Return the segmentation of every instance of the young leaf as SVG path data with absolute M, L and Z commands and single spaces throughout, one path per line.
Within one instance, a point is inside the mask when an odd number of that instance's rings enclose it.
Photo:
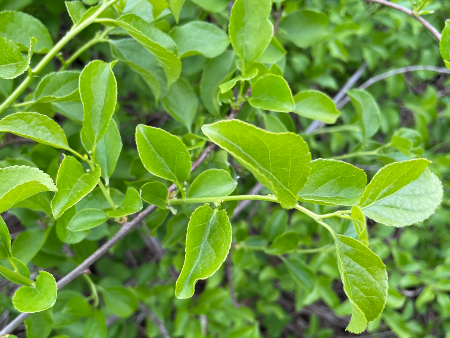
M 106 212 L 107 216 L 113 218 L 121 217 L 135 213 L 139 211 L 143 208 L 142 202 L 139 193 L 136 189 L 132 188 L 128 188 L 124 199 L 120 207 L 116 210 L 110 210 Z
M 49 176 L 38 169 L 24 166 L 12 166 L 0 170 L 0 182 L 2 182 L 0 189 L 0 213 L 7 210 L 17 203 L 31 196 L 44 191 L 56 191 L 57 189 Z
M 161 96 L 166 96 L 167 80 L 163 70 L 158 64 L 158 61 L 152 53 L 146 48 L 133 39 L 122 39 L 120 40 L 116 40 L 110 41 L 111 47 L 111 52 L 114 58 L 124 62 L 134 71 L 139 74 L 149 87 L 153 94 L 157 102 Z
M 76 210 L 76 206 L 73 206 L 63 213 L 63 214 L 57 221 L 56 225 L 56 229 L 57 237 L 64 243 L 71 244 L 75 244 L 80 242 L 91 232 L 88 230 L 82 231 L 78 231 L 74 232 L 68 229 L 68 227 L 71 221 L 77 213 Z
M 301 48 L 306 48 L 320 41 L 328 35 L 328 17 L 324 14 L 308 10 L 303 10 L 301 11 L 296 11 L 289 14 L 280 24 L 280 33 L 282 37 L 292 42 L 297 46 Z
M 210 23 L 198 21 L 193 21 L 181 26 L 176 27 L 169 33 L 177 45 L 178 53 L 180 59 L 190 56 L 200 54 L 208 58 L 214 58 L 223 53 L 230 43 L 227 35 L 219 28 L 215 25 Z
M 345 292 L 352 306 L 352 318 L 346 330 L 358 334 L 364 331 L 368 322 L 375 320 L 382 312 L 386 303 L 388 286 L 386 269 L 384 264 L 378 256 L 365 246 L 355 239 L 341 235 L 335 235 L 335 242 L 339 269 Z
M 43 77 L 39 83 L 34 95 L 34 101 L 43 103 L 50 102 L 79 101 L 79 90 L 78 92 L 80 72 L 74 71 L 60 71 L 62 72 L 51 73 Z
M 10 259 L 2 258 L 4 259 L 0 259 L 0 265 L 7 268 L 7 270 L 1 270 L 0 274 L 14 283 L 21 285 L 29 285 L 30 273 L 26 265 L 17 258 L 11 258 L 15 265 L 14 267 L 11 263 Z M 16 272 L 15 267 L 18 267 Z
M 98 310 L 94 311 L 94 312 L 93 316 L 89 317 L 84 325 L 83 334 L 84 337 L 101 338 L 106 338 L 107 336 L 107 328 L 105 316 L 101 311 Z
M 450 69 L 450 21 L 446 19 L 445 26 L 445 27 L 442 33 L 440 44 L 440 52 L 443 59 L 447 67 Z
M 193 88 L 188 82 L 182 79 L 178 79 L 170 88 L 166 96 L 162 99 L 162 103 L 165 110 L 168 113 L 176 120 L 182 124 L 185 125 L 189 132 L 191 132 L 191 127 L 196 115 L 198 107 L 198 100 Z
M 55 303 L 57 296 L 57 286 L 54 277 L 49 273 L 44 271 L 40 271 L 36 279 L 36 285 L 32 287 L 30 286 L 24 286 L 16 291 L 12 299 L 13 305 L 18 311 L 28 313 L 40 312 L 52 307 Z
M 76 24 L 81 21 L 82 16 L 86 13 L 86 9 L 81 1 L 65 1 L 65 4 L 69 15 L 73 23 Z
M 0 217 L 0 258 L 10 258 L 12 257 L 11 244 L 11 238 L 8 227 L 7 226 L 2 217 Z
M 284 263 L 289 273 L 293 279 L 300 287 L 305 288 L 310 292 L 314 289 L 315 279 L 315 275 L 308 267 L 304 262 L 297 258 L 295 259 L 286 259 L 281 256 Z
M 279 255 L 296 249 L 300 239 L 299 235 L 295 232 L 289 231 L 291 232 L 286 232 L 279 236 L 275 238 L 275 239 L 268 249 L 266 249 L 266 253 L 273 255 Z
M 100 289 L 102 293 L 104 301 L 110 310 L 117 315 L 123 317 L 128 317 L 134 312 L 138 309 L 139 303 L 138 299 L 133 292 L 123 287 L 118 286 L 116 287 L 106 287 Z
M 84 209 L 76 214 L 70 221 L 69 226 L 68 224 L 67 229 L 74 232 L 87 230 L 98 226 L 102 224 L 108 220 L 108 216 L 104 211 L 97 209 Z
M 256 108 L 280 112 L 289 112 L 294 110 L 295 106 L 291 91 L 286 81 L 280 76 L 269 74 L 258 79 L 252 86 L 252 95 L 249 101 L 250 105 Z
M 294 96 L 294 100 L 295 104 L 294 112 L 301 116 L 320 121 L 329 124 L 334 124 L 339 116 L 340 116 L 340 112 L 336 108 L 335 103 L 326 95 L 321 92 L 312 90 L 311 90 L 301 92 Z
M 31 112 L 19 112 L 7 116 L 0 121 L 0 132 L 8 132 L 23 137 L 29 138 L 37 142 L 59 148 L 66 149 L 70 149 L 63 129 L 52 119 L 45 115 Z
M 366 218 L 363 213 L 360 207 L 356 206 L 352 206 L 351 212 L 351 216 L 356 232 L 357 232 L 359 241 L 366 246 L 369 246 L 369 238 L 367 229 L 367 225 Z
M 354 89 L 347 92 L 356 110 L 361 127 L 364 139 L 367 139 L 375 135 L 378 130 L 380 126 L 380 111 L 378 105 L 375 100 L 368 92 L 362 90 Z
M 186 254 L 184 264 L 176 285 L 175 296 L 180 299 L 189 298 L 194 294 L 196 281 L 200 279 L 205 279 L 213 275 L 220 267 L 225 260 L 231 247 L 232 235 L 232 229 L 226 211 L 217 209 L 213 210 L 207 204 L 196 209 L 191 216 L 188 227 L 186 239 Z
M 98 142 L 96 146 L 96 150 L 94 156 L 94 162 L 100 167 L 101 171 L 101 175 L 105 180 L 105 184 L 109 186 L 109 180 L 112 175 L 114 171 L 119 157 L 122 149 L 122 141 L 120 133 L 116 123 L 112 118 L 111 121 L 106 132 Z M 89 151 L 93 149 L 92 145 L 87 139 L 83 133 L 81 133 L 81 139 L 85 148 Z
M 194 181 L 189 188 L 188 195 L 190 198 L 213 197 L 218 197 L 227 196 L 231 194 L 235 189 L 237 185 L 237 182 L 233 180 L 229 173 L 224 170 L 220 169 L 211 169 L 201 173 Z
M 37 42 L 34 48 L 34 53 L 42 53 L 44 54 L 50 51 L 53 46 L 53 42 L 50 34 L 46 27 L 36 18 L 23 12 L 13 11 L 4 11 L 0 13 L 0 35 L 14 42 L 24 52 L 28 51 L 28 46 L 30 39 L 35 38 Z
M 364 170 L 355 167 L 347 163 L 339 161 L 322 159 L 318 159 L 311 162 L 312 165 L 311 174 L 308 178 L 306 183 L 298 194 L 298 199 L 302 201 L 307 201 L 339 205 L 353 205 L 358 203 L 364 191 L 367 182 L 367 178 Z
M 113 64 L 109 64 L 99 60 L 96 60 L 89 63 L 83 70 L 80 75 L 80 94 L 83 105 L 84 114 L 83 127 L 81 131 L 91 144 L 96 145 L 101 138 L 105 134 L 110 123 L 111 118 L 115 110 L 117 98 L 117 84 L 112 69 Z
M 185 1 L 186 0 L 169 0 L 170 6 L 170 8 L 175 19 L 177 23 L 179 22 L 179 18 L 180 16 L 181 10 Z
M 249 124 L 237 120 L 223 121 L 201 127 L 203 132 L 214 142 L 231 154 L 250 171 L 254 174 L 257 179 L 274 193 L 281 204 L 285 208 L 293 208 L 296 204 L 296 196 L 305 183 L 311 168 L 310 164 L 311 156 L 307 145 L 301 137 L 292 133 L 284 133 L 276 134 L 268 132 Z
M 140 195 L 143 200 L 150 204 L 152 204 L 164 210 L 166 207 L 168 196 L 168 188 L 163 183 L 159 182 L 150 182 L 143 185 L 140 191 Z
M 221 12 L 226 9 L 229 2 L 228 0 L 218 0 L 214 1 L 206 0 L 192 0 L 192 2 L 196 4 L 205 10 L 212 13 L 217 13 Z
M 142 125 L 138 125 L 136 129 L 136 141 L 139 155 L 144 166 L 148 171 L 154 175 L 180 184 L 188 178 L 190 174 L 190 170 L 192 165 L 190 155 L 182 141 L 176 137 L 161 129 Z
M 366 216 L 376 221 L 386 225 L 400 227 L 423 221 L 433 214 L 442 201 L 442 185 L 438 178 L 426 168 L 430 162 L 425 159 L 418 159 L 389 164 L 378 171 L 364 192 L 359 205 Z
M 229 28 L 229 34 L 232 46 L 235 52 L 243 62 L 242 67 L 242 72 L 245 76 L 248 67 L 260 57 L 271 41 L 273 34 L 273 25 L 268 19 L 272 6 L 270 0 L 237 0 L 234 4 L 231 13 Z
M 220 117 L 220 107 L 218 99 L 219 91 L 219 86 L 235 69 L 235 54 L 231 51 L 226 51 L 219 56 L 209 61 L 203 72 L 200 84 L 200 96 L 203 104 L 210 114 L 216 117 Z
M 220 91 L 222 94 L 227 92 L 233 88 L 239 80 L 240 81 L 249 81 L 254 78 L 258 75 L 258 69 L 255 68 L 250 71 L 244 76 L 243 75 L 235 77 L 230 80 L 223 83 L 219 86 Z
M 163 69 L 167 77 L 167 86 L 170 87 L 170 85 L 178 79 L 181 73 L 181 62 L 176 54 L 168 48 L 167 41 L 167 37 L 164 37 L 164 42 L 161 35 L 165 35 L 160 30 L 149 24 L 139 17 L 132 14 L 128 14 L 121 17 L 117 20 L 110 20 L 110 23 L 118 25 L 143 46 L 149 50 L 160 62 Z M 171 45 L 174 45 L 173 40 Z
M 0 60 L 0 78 L 7 79 L 13 79 L 17 77 L 23 73 L 28 69 L 34 49 L 36 42 L 34 38 L 30 39 L 30 43 L 27 57 L 23 60 L 22 54 L 18 46 L 8 39 L 0 36 L 0 49 L 2 53 Z
M 282 209 L 278 209 L 272 213 L 268 218 L 263 229 L 263 233 L 266 238 L 269 242 L 273 241 L 274 239 L 284 233 L 287 226 L 288 220 L 288 215 L 286 211 Z
M 413 129 L 407 128 L 401 128 L 396 130 L 392 138 L 392 146 L 407 156 L 410 156 L 411 152 L 415 148 L 419 147 L 422 142 L 422 138 L 419 132 Z
M 58 190 L 51 202 L 51 205 L 54 218 L 58 218 L 68 209 L 74 205 L 85 196 L 94 189 L 98 182 L 100 177 L 100 169 L 97 165 L 94 172 L 85 173 L 81 164 L 72 156 L 66 156 L 62 162 L 58 171 L 56 182 L 56 186 Z

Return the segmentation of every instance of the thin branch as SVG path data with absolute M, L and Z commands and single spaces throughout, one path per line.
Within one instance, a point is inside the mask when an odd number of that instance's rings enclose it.
M 273 32 L 273 36 L 276 36 L 278 31 L 282 16 L 283 12 L 283 7 L 284 9 L 283 3 L 282 3 L 276 15 L 275 23 L 274 25 Z
M 334 103 L 337 104 L 345 97 L 347 91 L 352 88 L 355 84 L 360 78 L 366 70 L 367 68 L 367 64 L 365 61 L 357 70 L 347 81 L 343 87 L 340 90 L 334 97 L 333 100 Z M 306 134 L 310 134 L 314 132 L 316 130 L 324 126 L 326 124 L 320 121 L 313 121 L 308 127 L 305 132 Z
M 170 338 L 169 332 L 165 326 L 164 322 L 157 317 L 148 307 L 142 304 L 141 303 L 140 308 L 141 311 L 149 316 L 151 321 L 157 326 L 163 338 Z
M 358 87 L 358 89 L 364 90 L 375 83 L 385 79 L 392 76 L 416 71 L 430 71 L 439 73 L 444 74 L 450 74 L 450 70 L 444 68 L 432 66 L 422 65 L 415 66 L 410 66 L 392 70 L 373 77 L 368 80 Z M 347 95 L 343 100 L 338 103 L 337 108 L 340 109 L 344 107 L 350 100 L 350 99 Z
M 368 0 L 368 1 L 376 3 L 393 8 L 406 14 L 415 19 L 419 22 L 435 36 L 438 41 L 441 41 L 441 34 L 437 31 L 438 30 L 434 27 L 427 21 L 418 15 L 416 15 L 413 11 L 409 9 L 389 1 L 383 0 Z

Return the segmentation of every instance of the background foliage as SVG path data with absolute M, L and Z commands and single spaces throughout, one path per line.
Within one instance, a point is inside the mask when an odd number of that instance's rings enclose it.
M 189 197 L 212 196 L 210 189 L 192 183 L 197 178 L 218 169 L 224 170 L 216 196 L 271 193 L 245 168 L 223 150 L 209 145 L 209 132 L 201 126 L 234 116 L 271 132 L 298 132 L 308 144 L 313 158 L 339 158 L 364 170 L 370 180 L 383 165 L 420 157 L 433 161 L 428 167 L 444 183 L 443 203 L 431 218 L 414 226 L 397 228 L 368 221 L 370 248 L 385 262 L 389 277 L 387 302 L 381 315 L 369 324 L 365 335 L 376 337 L 450 337 L 450 263 L 448 198 L 450 103 L 448 97 L 450 81 L 443 60 L 450 60 L 450 27 L 440 51 L 438 41 L 420 22 L 394 9 L 359 0 L 272 1 L 238 1 L 233 10 L 243 17 L 228 28 L 233 2 L 219 0 L 209 1 L 119 0 L 95 22 L 80 30 L 48 64 L 42 61 L 57 42 L 65 38 L 73 23 L 83 24 L 83 11 L 99 1 L 74 2 L 33 0 L 0 1 L 0 35 L 15 37 L 9 62 L 17 66 L 0 68 L 0 100 L 5 103 L 22 81 L 30 81 L 20 99 L 2 106 L 0 168 L 23 166 L 23 190 L 40 196 L 14 205 L 1 205 L 2 216 L 13 239 L 12 250 L 5 241 L 0 249 L 1 267 L 13 268 L 8 257 L 15 256 L 20 274 L 27 275 L 27 266 L 37 287 L 15 293 L 18 285 L 2 278 L 0 301 L 2 328 L 19 314 L 18 309 L 28 313 L 37 291 L 50 295 L 56 293 L 49 272 L 60 282 L 57 301 L 35 306 L 50 309 L 32 314 L 10 334 L 29 337 L 331 337 L 354 336 L 345 330 L 353 312 L 342 285 L 330 233 L 298 210 L 286 210 L 269 201 L 222 202 L 234 230 L 229 258 L 212 277 L 197 282 L 193 298 L 183 299 L 189 292 L 175 284 L 183 266 L 189 217 L 194 211 L 199 220 L 214 211 L 197 205 L 167 205 L 155 191 L 167 192 L 166 180 L 174 181 L 181 192 L 188 177 Z M 192 174 L 182 166 L 176 173 L 158 172 L 151 154 L 142 145 L 147 134 L 172 145 L 169 134 L 143 125 L 164 129 L 182 140 L 196 166 Z M 115 235 L 128 230 L 121 225 L 136 212 L 150 204 L 160 207 L 96 261 L 76 279 L 62 279 Z M 447 1 L 397 1 L 421 15 L 441 33 L 450 12 Z M 54 137 L 44 145 L 6 132 L 34 123 L 47 124 Z M 74 172 L 82 178 L 78 197 L 55 196 L 51 204 L 49 191 L 61 190 Z M 332 218 L 327 222 L 337 233 L 358 239 L 357 229 L 349 220 Z M 246 20 L 254 25 L 246 30 L 251 49 L 232 38 Z M 303 205 L 317 213 L 334 212 L 333 207 L 308 203 L 309 191 L 303 191 Z M 45 27 L 24 14 L 17 14 L 25 24 L 14 28 L 11 10 L 26 13 L 41 21 Z M 101 168 L 74 159 L 89 150 Z M 7 117 L 22 110 L 46 115 L 24 115 L 12 123 Z M 109 125 L 95 122 L 96 113 L 113 118 Z M 102 108 L 95 105 L 95 94 L 107 97 Z M 106 210 L 111 204 L 120 206 L 116 210 L 88 213 L 91 208 Z M 110 189 L 111 201 L 104 199 L 101 189 Z M 94 188 L 100 172 L 105 186 Z M 11 46 L 0 36 L 1 50 Z M 297 251 L 279 257 L 292 245 Z M 117 13 L 134 14 L 117 21 Z M 381 73 L 408 67 L 379 78 Z M 59 70 L 69 70 L 63 78 L 58 78 Z M 28 77 L 28 63 L 36 74 Z M 213 273 L 216 262 L 207 262 Z M 54 147 L 66 150 L 64 157 Z M 226 224 L 224 211 L 219 222 Z M 13 282 L 27 285 L 27 279 Z M 79 80 L 89 84 L 79 88 Z M 178 153 L 176 143 L 170 153 Z M 40 176 L 43 171 L 53 179 Z

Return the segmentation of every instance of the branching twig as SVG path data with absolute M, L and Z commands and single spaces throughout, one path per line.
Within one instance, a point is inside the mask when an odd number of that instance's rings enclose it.
M 377 82 L 385 79 L 392 76 L 405 73 L 417 71 L 431 71 L 443 74 L 450 74 L 450 70 L 444 68 L 432 66 L 422 65 L 415 66 L 410 66 L 392 70 L 373 77 L 368 80 L 357 88 L 363 90 Z M 337 108 L 340 109 L 344 107 L 351 99 L 347 96 L 338 103 Z
M 335 96 L 334 95 L 333 101 L 336 105 L 337 104 L 345 97 L 345 93 L 352 88 L 366 70 L 367 68 L 367 64 L 365 61 L 357 70 L 347 81 L 345 84 Z M 313 121 L 308 127 L 305 132 L 306 134 L 310 134 L 316 130 L 324 126 L 326 124 L 320 121 Z M 339 106 L 338 109 L 340 109 Z
M 435 36 L 438 41 L 442 40 L 441 39 L 441 34 L 427 21 L 418 15 L 417 15 L 411 10 L 389 1 L 383 0 L 368 0 L 368 1 L 376 3 L 393 8 L 406 14 L 415 19 L 419 22 Z

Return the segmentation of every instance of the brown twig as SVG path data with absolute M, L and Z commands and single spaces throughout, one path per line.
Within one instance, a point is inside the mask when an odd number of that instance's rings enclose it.
M 411 10 L 389 1 L 383 0 L 368 0 L 368 1 L 376 3 L 393 8 L 406 14 L 415 19 L 419 22 L 435 36 L 438 41 L 441 41 L 441 34 L 427 21 L 418 15 L 417 15 Z

